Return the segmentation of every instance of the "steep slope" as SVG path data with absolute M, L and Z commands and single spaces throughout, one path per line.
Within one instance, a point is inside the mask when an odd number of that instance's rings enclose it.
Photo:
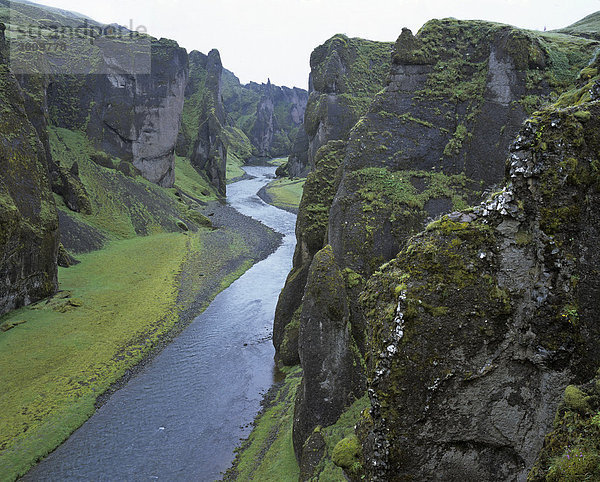
M 98 35 L 105 26 L 73 14 L 28 3 L 3 1 L 1 14 L 9 23 L 13 66 L 23 74 L 43 74 L 46 78 L 43 86 L 32 93 L 38 103 L 47 102 L 51 123 L 68 129 L 85 131 L 97 148 L 131 163 L 150 181 L 165 187 L 172 187 L 174 180 L 174 149 L 178 131 L 188 73 L 187 54 L 176 42 L 164 39 L 159 40 L 121 28 L 113 35 Z M 62 39 L 55 34 L 69 28 L 75 33 Z M 35 30 L 35 37 L 22 33 Z
M 353 396 L 358 396 L 364 380 L 359 374 L 365 369 L 361 362 L 353 362 L 355 376 L 349 376 L 335 364 L 358 353 L 366 354 L 370 321 L 364 315 L 364 308 L 357 300 L 366 280 L 385 262 L 395 257 L 410 237 L 424 227 L 428 219 L 453 210 L 465 208 L 503 179 L 507 149 L 528 112 L 562 92 L 576 81 L 580 70 L 593 57 L 597 42 L 563 35 L 534 33 L 499 24 L 448 19 L 429 21 L 415 37 L 405 28 L 395 45 L 387 85 L 364 111 L 364 115 L 347 133 L 346 146 L 330 144 L 320 150 L 314 158 L 327 157 L 331 167 L 320 171 L 321 178 L 308 178 L 297 226 L 298 243 L 292 271 L 278 303 L 274 328 L 274 341 L 279 359 L 287 363 L 301 362 L 305 378 L 297 402 L 293 445 L 300 462 L 314 428 L 339 416 Z M 315 352 L 306 348 L 319 343 L 324 333 L 340 325 L 337 315 L 328 311 L 317 317 L 308 308 L 323 302 L 319 297 L 333 289 L 317 276 L 307 279 L 316 252 L 328 243 L 325 249 L 342 274 L 348 309 L 346 320 L 351 336 L 346 344 Z M 309 207 L 318 209 L 320 215 L 306 225 Z M 344 85 L 343 77 L 329 76 L 329 86 Z M 324 375 L 331 377 L 316 390 L 307 390 Z M 328 133 L 326 122 L 319 121 L 320 128 L 309 132 Z M 328 136 L 317 134 L 311 141 L 313 147 Z M 312 184 L 330 187 L 315 195 Z M 299 346 L 299 358 L 293 355 L 294 346 Z M 328 63 L 338 65 L 334 55 Z M 310 99 L 306 119 L 310 118 Z
M 265 84 L 250 83 L 245 85 L 241 85 L 239 79 L 229 71 L 225 70 L 223 76 L 223 99 L 228 118 L 228 123 L 244 132 L 251 142 L 255 149 L 255 155 L 261 157 L 275 157 L 289 155 L 293 142 L 303 121 L 308 95 L 305 89 L 282 87 L 271 84 L 270 80 Z
M 592 39 L 600 40 L 600 12 L 595 12 L 569 26 L 562 29 L 556 30 L 556 32 L 579 36 L 580 36 Z
M 221 134 L 225 124 L 226 117 L 221 94 L 222 82 L 221 78 L 223 70 L 219 52 L 214 49 L 206 56 L 196 50 L 190 54 L 190 62 L 194 77 L 188 86 L 191 98 L 186 107 L 192 111 L 191 115 L 192 121 L 189 128 L 198 130 L 195 137 L 190 137 L 193 141 L 190 157 L 192 165 L 199 171 L 205 173 L 211 183 L 220 195 L 225 196 L 227 149 Z
M 600 283 L 596 269 L 600 223 L 595 207 L 599 194 L 598 164 L 600 104 L 596 101 L 574 108 L 545 110 L 527 121 L 511 151 L 506 187 L 470 212 L 454 213 L 428 226 L 426 231 L 413 238 L 402 252 L 370 280 L 363 296 L 368 312 L 371 380 L 370 389 L 375 436 L 367 444 L 366 466 L 372 479 L 386 480 L 390 477 L 427 479 L 441 473 L 458 478 L 478 477 L 484 480 L 525 480 L 542 446 L 543 436 L 552 426 L 555 411 L 567 385 L 593 379 L 600 362 L 597 317 Z
M 374 95 L 385 86 L 387 76 L 389 72 L 389 55 L 393 45 L 383 42 L 377 42 L 356 38 L 349 38 L 339 33 L 314 50 L 310 60 L 311 72 L 309 80 L 309 97 L 302 129 L 293 147 L 287 170 L 298 175 L 305 173 L 314 168 L 314 159 L 319 148 L 331 140 L 344 139 L 350 130 L 367 108 Z
M 350 39 L 342 35 L 336 35 L 314 51 L 311 56 L 310 94 L 303 125 L 297 137 L 287 164 L 284 169 L 291 176 L 300 176 L 312 170 L 305 185 L 303 198 L 296 227 L 297 242 L 293 267 L 283 289 L 276 309 L 273 338 L 278 357 L 288 364 L 298 363 L 298 357 L 290 347 L 297 346 L 298 320 L 297 315 L 286 335 L 285 331 L 295 313 L 298 315 L 310 263 L 315 253 L 322 248 L 328 220 L 328 212 L 339 181 L 336 177 L 336 171 L 343 158 L 345 145 L 334 142 L 324 148 L 328 142 L 346 138 L 350 129 L 366 110 L 374 95 L 384 87 L 389 68 L 391 44 L 357 39 Z M 285 343 L 285 355 L 279 348 Z
M 16 80 L 9 68 L 7 48 L 4 35 L 5 25 L 0 23 L 0 101 L 2 108 L 0 154 L 0 167 L 2 174 L 0 184 L 0 315 L 17 308 L 53 294 L 57 288 L 58 219 L 52 195 L 45 151 L 35 129 L 26 114 L 24 98 Z

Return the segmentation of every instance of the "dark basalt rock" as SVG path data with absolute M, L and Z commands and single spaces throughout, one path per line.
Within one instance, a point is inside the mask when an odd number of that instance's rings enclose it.
M 443 218 L 412 239 L 405 249 L 369 281 L 362 298 L 370 330 L 370 390 L 375 436 L 366 448 L 371 480 L 436 480 L 442 473 L 445 479 L 525 480 L 538 455 L 566 386 L 592 379 L 600 363 L 599 328 L 597 323 L 600 295 L 598 264 L 600 219 L 594 207 L 600 198 L 596 160 L 600 142 L 600 104 L 596 102 L 576 108 L 544 111 L 526 123 L 510 153 L 507 186 L 470 213 Z
M 200 110 L 198 133 L 194 145 L 191 157 L 192 164 L 198 171 L 205 172 L 209 180 L 216 188 L 219 195 L 226 196 L 226 169 L 227 149 L 222 137 L 222 131 L 225 124 L 226 117 L 221 94 L 223 68 L 219 52 L 213 48 L 206 57 L 198 52 L 193 52 L 190 56 L 190 62 L 204 63 L 203 67 L 206 71 L 206 78 L 204 86 L 205 92 Z
M 329 426 L 335 422 L 346 407 L 364 392 L 363 376 L 361 372 L 359 354 L 352 337 L 352 331 L 349 321 L 349 309 L 343 274 L 335 262 L 331 248 L 327 246 L 315 255 L 309 271 L 301 315 L 298 345 L 301 364 L 303 368 L 304 376 L 297 396 L 294 417 L 293 439 L 296 456 L 301 460 L 303 445 L 316 426 Z
M 138 169 L 145 178 L 164 187 L 172 187 L 174 180 L 174 151 L 178 135 L 188 73 L 188 54 L 173 41 L 165 39 L 146 39 L 150 44 L 148 52 L 150 59 L 149 73 L 128 74 L 127 67 L 120 64 L 128 59 L 121 59 L 117 54 L 114 58 L 106 53 L 95 52 L 98 59 L 98 74 L 70 76 L 66 75 L 51 75 L 47 89 L 47 102 L 51 120 L 55 125 L 75 130 L 84 130 L 97 148 L 111 155 L 130 162 Z
M 298 310 L 301 305 L 307 278 L 308 270 L 314 256 L 324 245 L 328 220 L 328 208 L 332 201 L 337 187 L 335 176 L 343 159 L 345 144 L 340 141 L 331 141 L 318 152 L 315 162 L 316 166 L 315 171 L 308 175 L 304 188 L 296 225 L 296 235 L 297 241 L 293 261 L 293 268 L 288 276 L 284 287 L 279 297 L 275 313 L 273 333 L 273 342 L 276 349 L 276 358 L 285 364 L 294 365 L 297 358 L 291 352 L 292 347 L 297 345 L 297 341 L 287 338 L 285 354 L 281 353 L 281 347 L 287 327 L 292 321 L 294 313 Z M 288 330 L 289 333 L 295 333 L 295 330 Z
M 50 183 L 44 147 L 26 113 L 22 92 L 8 65 L 8 57 L 4 35 L 4 25 L 0 23 L 0 82 L 2 86 L 0 97 L 3 112 L 0 121 L 0 170 L 2 174 L 0 181 L 0 315 L 17 308 L 53 294 L 57 288 L 58 220 Z
M 334 185 L 336 193 L 331 203 L 317 195 L 312 204 L 318 206 L 326 225 L 314 247 L 330 244 L 335 261 L 343 275 L 350 326 L 359 357 L 364 356 L 367 364 L 375 363 L 375 355 L 367 348 L 377 341 L 370 333 L 373 316 L 372 307 L 356 301 L 363 283 L 403 249 L 414 234 L 422 230 L 430 219 L 446 212 L 458 211 L 481 199 L 482 192 L 503 181 L 507 148 L 527 115 L 552 89 L 563 90 L 575 82 L 578 68 L 585 67 L 585 59 L 565 50 L 564 45 L 550 37 L 542 40 L 534 34 L 502 25 L 476 21 L 470 22 L 447 19 L 428 22 L 416 36 L 404 29 L 393 49 L 387 86 L 364 105 L 360 120 L 346 129 L 338 100 L 348 100 L 349 87 L 361 89 L 350 72 L 346 55 L 348 39 L 338 36 L 314 52 L 311 61 L 311 91 L 304 126 L 309 139 L 309 163 L 312 148 L 337 128 L 347 139 L 339 169 L 320 179 Z M 295 299 L 297 304 L 288 303 L 276 318 L 276 333 L 284 333 L 285 319 L 290 320 L 301 299 L 298 293 L 294 298 L 284 290 L 282 300 Z M 303 262 L 311 257 L 306 234 L 303 228 L 297 235 L 298 244 L 292 273 L 298 273 Z M 490 321 L 501 324 L 507 315 L 501 291 L 494 291 L 494 300 L 488 304 Z M 314 386 L 320 375 L 305 370 L 305 397 L 318 396 L 320 388 Z M 305 435 L 312 422 L 310 411 L 299 411 L 295 423 Z M 556 63 L 549 60 L 559 54 L 571 57 L 572 70 L 558 72 Z M 431 304 L 422 308 L 431 316 L 442 316 L 447 306 Z M 595 45 L 589 41 L 574 39 L 581 49 L 592 56 Z M 455 450 L 470 458 L 469 440 Z M 340 382 L 339 392 L 343 398 L 351 386 Z M 403 283 L 392 286 L 379 286 L 388 295 Z M 467 213 L 458 215 L 458 222 L 472 222 Z M 477 263 L 468 263 L 477 272 L 486 270 Z M 513 464 L 516 459 L 507 451 L 506 464 Z M 298 222 L 309 212 L 301 205 Z M 433 454 L 427 453 L 414 460 L 426 460 Z M 451 267 L 451 257 L 439 263 Z M 477 301 L 464 304 L 472 311 Z M 312 356 L 318 360 L 327 357 L 327 353 Z M 485 298 L 486 294 L 479 286 L 477 294 Z M 307 284 L 302 311 L 306 310 Z M 385 453 L 385 446 L 372 452 Z M 402 382 L 392 389 L 402 391 Z M 301 316 L 300 335 L 305 318 Z M 395 310 L 390 304 L 385 313 Z

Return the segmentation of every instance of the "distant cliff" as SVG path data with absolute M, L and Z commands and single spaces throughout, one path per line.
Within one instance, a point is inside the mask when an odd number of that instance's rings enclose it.
M 5 149 L 3 179 L 4 200 L 0 200 L 5 238 L 0 269 L 3 274 L 0 301 L 0 314 L 50 295 L 57 289 L 57 262 L 66 267 L 77 261 L 71 256 L 103 248 L 105 241 L 165 231 L 195 230 L 211 223 L 196 212 L 197 205 L 225 194 L 227 162 L 240 166 L 254 155 L 286 155 L 304 114 L 306 91 L 254 84 L 234 86 L 242 96 L 251 95 L 250 115 L 242 114 L 241 103 L 229 103 L 239 110 L 227 111 L 223 101 L 232 92 L 231 83 L 224 90 L 223 73 L 238 80 L 222 67 L 219 51 L 187 53 L 172 40 L 153 38 L 115 25 L 106 26 L 72 12 L 30 3 L 0 1 L 10 34 L 12 75 L 7 68 L 8 51 L 2 51 L 5 80 L 6 127 L 3 134 Z M 55 36 L 56 31 L 74 33 L 62 42 Z M 177 197 L 171 192 L 163 189 L 176 187 Z M 236 121 L 251 135 L 255 146 Z M 239 119 L 252 120 L 248 127 Z M 26 33 L 35 29 L 35 39 Z M 22 159 L 15 164 L 14 155 Z
M 265 84 L 258 84 L 254 82 L 242 85 L 232 72 L 224 71 L 224 77 L 223 98 L 230 125 L 237 127 L 245 133 L 255 148 L 255 155 L 259 157 L 271 157 L 286 156 L 291 152 L 292 146 L 303 120 L 308 96 L 305 89 L 282 87 L 271 84 L 270 80 Z

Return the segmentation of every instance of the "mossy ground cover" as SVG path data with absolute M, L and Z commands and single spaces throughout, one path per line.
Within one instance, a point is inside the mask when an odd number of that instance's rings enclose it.
M 205 202 L 215 200 L 217 196 L 213 188 L 207 179 L 198 172 L 191 164 L 188 158 L 176 156 L 175 161 L 175 187 L 199 200 Z
M 10 480 L 24 473 L 30 466 L 57 446 L 93 413 L 95 398 L 124 374 L 125 370 L 140 360 L 160 334 L 169 329 L 177 319 L 178 271 L 188 252 L 188 236 L 181 234 L 162 234 L 114 242 L 103 250 L 80 256 L 81 264 L 67 269 L 60 269 L 59 275 L 61 291 L 53 298 L 11 313 L 2 319 L 3 323 L 26 321 L 0 335 L 0 369 L 1 377 L 0 410 L 2 417 L 0 428 L 0 472 L 2 480 Z
M 546 435 L 543 448 L 534 467 L 527 478 L 529 482 L 548 481 L 594 481 L 600 479 L 600 379 L 597 375 L 594 380 L 583 386 L 570 385 L 566 387 L 564 395 L 555 416 L 553 430 Z
M 271 481 L 275 482 L 298 481 L 299 469 L 294 452 L 292 438 L 292 432 L 295 398 L 301 379 L 301 371 L 300 367 L 283 368 L 287 376 L 285 380 L 277 389 L 272 400 L 266 404 L 264 410 L 255 421 L 254 428 L 250 435 L 237 451 L 237 455 L 233 467 L 225 475 L 224 480 L 238 480 L 243 481 L 254 480 L 264 482 Z
M 83 133 L 51 127 L 50 138 L 54 158 L 67 170 L 78 161 L 80 179 L 85 187 L 92 209 L 92 215 L 70 211 L 59 196 L 54 196 L 61 212 L 77 222 L 102 233 L 103 248 L 87 254 L 77 254 L 80 264 L 59 271 L 60 291 L 56 296 L 0 318 L 0 414 L 0 480 L 13 480 L 60 444 L 93 413 L 97 398 L 147 355 L 155 350 L 208 305 L 212 299 L 251 266 L 256 253 L 242 231 L 227 228 L 212 230 L 198 210 L 200 204 L 176 194 L 179 189 L 202 203 L 216 199 L 212 188 L 184 157 L 176 160 L 177 189 L 163 189 L 137 176 L 127 176 L 115 169 L 99 165 L 91 160 L 97 152 Z M 113 167 L 121 161 L 112 158 Z
M 297 179 L 284 178 L 275 180 L 268 184 L 265 189 L 266 193 L 269 197 L 272 205 L 285 210 L 291 210 L 297 212 L 302 196 L 304 186 L 306 179 L 303 178 Z
M 356 424 L 360 421 L 363 411 L 371 407 L 367 395 L 365 395 L 357 400 L 343 413 L 335 424 L 321 429 L 321 433 L 326 443 L 326 453 L 316 471 L 318 476 L 313 479 L 322 482 L 331 482 L 347 480 L 343 472 L 342 468 L 334 464 L 334 460 L 339 463 L 345 459 L 348 451 L 351 444 L 346 443 L 354 438 Z M 361 467 L 352 467 L 355 471 L 359 472 Z

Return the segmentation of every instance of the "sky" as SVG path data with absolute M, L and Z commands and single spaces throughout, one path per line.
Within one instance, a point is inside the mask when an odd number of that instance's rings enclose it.
M 523 28 L 538 30 L 559 28 L 569 25 L 591 13 L 600 10 L 600 0 L 151 0 L 35 0 L 36 2 L 82 13 L 102 23 L 141 26 L 154 36 L 174 39 L 189 51 L 196 50 L 206 53 L 214 48 L 219 49 L 224 67 L 234 72 L 244 84 L 250 81 L 266 82 L 268 77 L 274 84 L 307 88 L 310 52 L 336 33 L 343 33 L 350 37 L 359 37 L 383 41 L 395 41 L 404 26 L 415 32 L 428 20 L 434 18 L 480 19 L 506 23 Z

